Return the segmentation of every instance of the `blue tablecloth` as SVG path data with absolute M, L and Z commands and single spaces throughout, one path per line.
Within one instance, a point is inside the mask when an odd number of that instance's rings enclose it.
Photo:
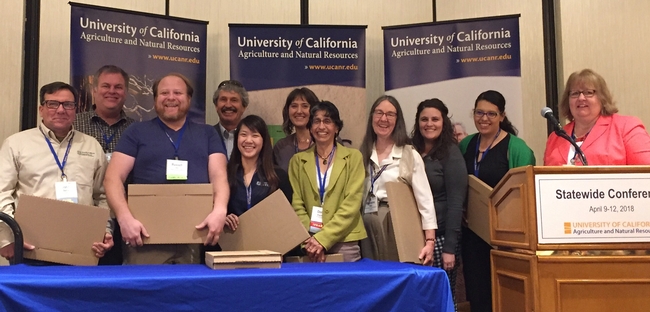
M 36 267 L 23 265 L 0 267 L 0 302 L 6 311 L 185 311 L 329 311 L 454 311 L 450 290 L 445 272 L 439 269 L 408 264 L 364 260 L 354 263 L 284 263 L 281 269 L 258 269 L 212 270 L 202 265 L 163 265 L 78 267 L 62 266 Z

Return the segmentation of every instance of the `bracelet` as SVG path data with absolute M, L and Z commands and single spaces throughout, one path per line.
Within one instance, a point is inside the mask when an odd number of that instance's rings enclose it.
M 430 241 L 435 242 L 435 238 L 427 238 L 426 237 L 425 242 Z

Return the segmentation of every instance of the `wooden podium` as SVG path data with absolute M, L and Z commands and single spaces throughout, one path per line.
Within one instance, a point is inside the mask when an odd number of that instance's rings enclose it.
M 489 194 L 490 243 L 496 248 L 491 254 L 493 311 L 650 311 L 650 256 L 644 251 L 650 249 L 650 205 L 650 166 L 572 167 L 527 167 L 511 169 Z M 472 196 L 480 196 L 481 192 L 474 191 Z

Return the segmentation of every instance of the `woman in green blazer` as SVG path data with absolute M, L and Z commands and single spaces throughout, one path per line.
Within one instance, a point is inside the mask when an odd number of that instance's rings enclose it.
M 361 257 L 358 241 L 367 237 L 360 214 L 365 174 L 361 153 L 357 150 L 344 147 L 336 142 L 336 138 L 343 126 L 338 110 L 332 102 L 322 101 L 311 108 L 309 122 L 307 126 L 315 143 L 312 147 L 291 157 L 289 168 L 289 179 L 294 192 L 292 204 L 299 218 L 312 236 L 304 242 L 304 248 L 312 262 L 324 262 L 327 254 L 342 253 L 345 261 L 357 261 Z

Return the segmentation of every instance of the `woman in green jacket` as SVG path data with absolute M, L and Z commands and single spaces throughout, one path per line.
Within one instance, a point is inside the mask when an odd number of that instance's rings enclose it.
M 361 153 L 357 150 L 345 147 L 335 141 L 343 125 L 338 110 L 332 102 L 322 101 L 311 108 L 308 126 L 315 144 L 308 149 L 293 156 L 289 164 L 289 177 L 293 192 L 292 205 L 298 216 L 312 236 L 304 242 L 304 248 L 312 262 L 323 262 L 326 258 L 325 254 L 342 253 L 345 261 L 357 261 L 361 257 L 358 241 L 367 237 L 362 221 L 360 212 L 365 174 Z

